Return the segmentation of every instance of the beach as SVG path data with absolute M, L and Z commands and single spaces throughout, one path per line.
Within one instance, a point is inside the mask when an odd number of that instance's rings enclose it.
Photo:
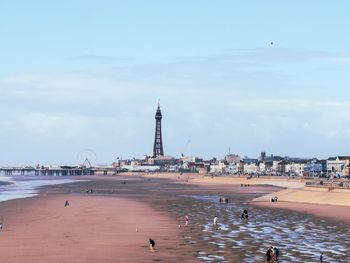
M 3 256 L 4 262 L 73 262 L 121 262 L 263 262 L 266 249 L 271 245 L 278 245 L 283 252 L 283 262 L 314 262 L 321 250 L 334 262 L 348 262 L 349 258 L 345 250 L 348 245 L 349 223 L 343 217 L 349 210 L 336 206 L 325 208 L 315 204 L 291 205 L 296 203 L 282 201 L 275 203 L 254 200 L 273 195 L 286 189 L 265 182 L 257 185 L 252 184 L 243 187 L 239 184 L 221 183 L 210 183 L 218 178 L 205 178 L 201 175 L 171 174 L 130 174 L 113 176 L 91 176 L 77 177 L 73 183 L 44 186 L 40 188 L 40 194 L 36 197 L 0 202 L 1 215 L 4 219 L 4 230 L 0 234 L 0 252 Z M 148 247 L 148 240 L 151 236 L 156 242 L 156 252 L 152 253 Z M 216 230 L 211 223 L 216 214 L 219 218 L 220 229 Z M 249 211 L 249 220 L 241 220 L 241 214 L 244 208 Z M 218 201 L 221 196 L 228 198 L 228 204 L 223 204 Z M 189 225 L 185 226 L 185 215 L 189 216 Z M 326 214 L 328 208 L 332 213 L 331 219 Z M 299 243 L 307 243 L 308 247 L 299 247 Z M 65 200 L 69 200 L 70 206 L 64 207 Z M 337 236 L 337 240 L 329 240 L 329 236 Z M 210 182 L 195 182 L 202 178 Z M 87 193 L 92 188 L 94 193 Z M 279 180 L 279 184 L 286 183 Z
M 26 262 L 30 263 L 45 262 L 149 262 L 162 260 L 170 262 L 172 258 L 186 259 L 177 249 L 183 242 L 176 227 L 176 223 L 167 215 L 157 211 L 142 203 L 121 198 L 102 196 L 85 196 L 57 194 L 59 195 L 42 196 L 5 202 L 0 204 L 1 214 L 4 219 L 3 225 L 4 229 L 0 234 L 0 246 L 1 262 Z M 149 238 L 156 240 L 156 251 L 151 253 L 148 246 Z M 65 200 L 69 200 L 70 206 L 64 207 Z
M 251 191 L 251 187 L 258 186 L 275 186 L 274 190 L 265 195 L 260 196 L 250 201 L 252 205 L 271 208 L 285 209 L 309 213 L 313 215 L 325 217 L 335 220 L 342 221 L 350 221 L 350 193 L 350 189 L 334 189 L 330 191 L 328 188 L 312 187 L 305 187 L 305 182 L 313 181 L 312 179 L 294 178 L 270 176 L 256 177 L 251 178 L 243 176 L 206 176 L 199 174 L 153 173 L 155 174 L 142 174 L 141 176 L 147 178 L 161 178 L 173 180 L 179 182 L 199 185 L 203 187 L 214 186 L 224 189 L 228 189 L 232 186 L 240 186 L 244 189 Z M 271 203 L 271 198 L 273 198 L 278 195 L 278 203 Z M 129 176 L 133 176 L 132 172 Z

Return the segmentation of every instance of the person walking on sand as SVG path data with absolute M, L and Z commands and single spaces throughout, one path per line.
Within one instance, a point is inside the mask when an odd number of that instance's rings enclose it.
M 188 226 L 189 222 L 189 218 L 186 214 L 185 219 L 185 226 Z
M 155 241 L 153 239 L 149 238 L 149 243 L 150 251 L 152 252 L 156 251 L 154 249 L 155 245 Z
M 319 262 L 321 263 L 325 262 L 323 260 L 323 251 L 320 255 Z
M 64 208 L 65 207 L 69 206 L 69 201 L 67 199 L 65 202 Z

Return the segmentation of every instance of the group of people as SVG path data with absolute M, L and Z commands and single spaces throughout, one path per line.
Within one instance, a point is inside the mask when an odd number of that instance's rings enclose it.
M 247 209 L 244 209 L 242 215 L 241 213 L 241 218 L 244 219 L 248 219 L 248 213 Z
M 265 263 L 275 263 L 279 262 L 280 250 L 276 247 L 270 246 L 266 252 Z M 151 252 L 155 252 L 154 247 L 155 249 L 155 242 L 153 239 L 149 238 L 149 247 Z M 218 220 L 219 220 L 217 215 L 215 215 L 213 219 L 213 224 L 217 231 L 219 228 Z M 241 213 L 241 218 L 244 219 L 248 219 L 248 210 L 244 209 L 242 215 Z M 189 216 L 187 215 L 184 217 L 185 221 L 185 225 L 186 227 L 189 223 Z M 323 253 L 321 253 L 319 259 L 320 263 L 324 262 L 323 259 Z M 274 201 L 275 202 L 278 200 Z
M 228 203 L 228 198 L 222 197 L 219 198 L 219 203 Z
M 278 201 L 278 197 L 276 196 L 272 198 L 271 197 L 271 202 L 277 202 Z
M 280 253 L 278 248 L 276 247 L 274 247 L 270 246 L 267 251 L 266 254 L 266 261 L 264 262 L 269 263 L 273 263 L 278 262 L 279 255 Z

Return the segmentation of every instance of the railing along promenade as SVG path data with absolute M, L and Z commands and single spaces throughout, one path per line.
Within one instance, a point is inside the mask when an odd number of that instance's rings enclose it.
M 324 189 L 328 189 L 328 191 L 330 191 L 336 189 L 349 189 L 350 191 L 350 180 L 348 179 L 317 179 L 319 180 L 310 181 L 305 183 L 306 188 L 307 187 L 310 187 Z

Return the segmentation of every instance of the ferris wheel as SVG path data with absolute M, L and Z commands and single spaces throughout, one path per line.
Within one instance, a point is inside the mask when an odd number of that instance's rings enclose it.
M 77 153 L 77 164 L 81 167 L 89 168 L 94 167 L 96 166 L 97 162 L 97 154 L 91 149 L 84 149 Z

